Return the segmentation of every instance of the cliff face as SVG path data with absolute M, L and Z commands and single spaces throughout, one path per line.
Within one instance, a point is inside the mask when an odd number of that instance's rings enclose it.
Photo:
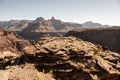
M 107 48 L 112 51 L 119 52 L 120 52 L 120 43 L 119 45 L 120 39 L 120 28 L 105 28 L 101 29 L 97 28 L 99 29 L 82 29 L 69 31 L 66 35 L 67 36 L 75 36 L 84 40 L 89 41 L 96 44 L 99 44 Z
M 28 26 L 21 30 L 23 31 L 20 32 L 27 32 L 25 33 L 36 32 L 54 32 L 55 30 L 50 21 L 39 21 L 37 22 L 29 23 Z

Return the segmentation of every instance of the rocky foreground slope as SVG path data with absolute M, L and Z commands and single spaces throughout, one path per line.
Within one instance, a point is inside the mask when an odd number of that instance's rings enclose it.
M 73 37 L 45 37 L 36 42 L 32 43 L 32 44 L 28 41 L 17 37 L 13 34 L 2 30 L 0 32 L 0 70 L 0 80 L 49 80 L 98 80 L 119 80 L 120 78 L 120 54 L 112 52 L 107 50 L 103 47 L 95 45 L 89 42 Z

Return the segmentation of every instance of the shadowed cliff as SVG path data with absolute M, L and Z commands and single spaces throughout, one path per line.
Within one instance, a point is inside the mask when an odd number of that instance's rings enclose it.
M 89 41 L 96 44 L 99 44 L 105 47 L 106 48 L 107 48 L 112 51 L 119 52 L 120 54 L 120 43 L 119 45 L 120 39 L 120 28 L 115 27 L 113 28 L 95 28 L 91 29 L 87 28 L 79 29 L 70 31 L 65 35 L 67 36 L 71 36 L 71 35 L 87 41 Z

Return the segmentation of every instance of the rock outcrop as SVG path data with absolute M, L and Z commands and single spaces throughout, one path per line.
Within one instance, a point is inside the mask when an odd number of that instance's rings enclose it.
M 99 44 L 103 46 L 112 51 L 117 52 L 119 53 L 120 51 L 120 43 L 119 45 L 120 37 L 120 28 L 118 27 L 113 27 L 111 28 L 92 28 L 94 29 L 87 28 L 79 29 L 70 31 L 65 35 L 68 36 L 74 36 L 84 40 L 87 41 L 97 44 Z
M 57 33 L 58 32 L 66 32 L 70 30 L 74 29 L 74 26 L 71 26 L 69 23 L 61 21 L 62 20 L 58 20 L 53 17 L 49 20 L 51 22 Z M 79 28 L 81 27 L 80 25 Z
M 37 51 L 35 52 L 38 52 L 32 55 L 34 56 L 31 56 L 32 60 L 34 60 L 37 62 L 35 66 L 37 67 L 39 71 L 43 71 L 47 73 L 48 72 L 52 72 L 56 79 L 59 80 L 119 80 L 120 76 L 120 62 L 119 64 L 120 54 L 105 50 L 103 47 L 99 46 L 97 46 L 89 42 L 84 41 L 80 39 L 78 39 L 74 37 L 62 37 L 54 38 L 56 37 L 51 38 L 49 37 L 45 37 L 47 38 L 43 38 L 34 45 L 36 47 Z M 28 52 L 28 54 L 26 53 L 28 56 L 29 54 Z

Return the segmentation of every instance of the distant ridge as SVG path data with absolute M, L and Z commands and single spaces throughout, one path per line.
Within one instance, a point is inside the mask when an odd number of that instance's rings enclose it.
M 47 20 L 42 17 L 38 17 L 34 20 L 16 20 L 4 21 L 0 21 L 0 27 L 1 27 L 9 31 L 14 31 L 14 32 L 19 34 L 21 36 L 26 39 L 33 40 L 38 40 L 42 37 L 50 35 L 48 36 L 61 36 L 68 32 L 69 31 L 74 30 L 72 29 L 88 28 L 100 28 L 111 27 L 108 25 L 103 25 L 99 23 L 90 22 L 86 22 L 82 24 L 71 22 L 65 22 L 55 18 L 56 17 L 52 17 L 52 18 Z
M 18 27 L 16 26 L 23 27 L 22 24 L 27 23 L 27 24 L 32 23 L 40 22 L 40 21 L 44 22 L 48 22 L 49 24 L 49 21 L 51 25 L 54 29 L 55 27 L 55 30 L 57 30 L 60 31 L 58 30 L 63 31 L 68 31 L 74 29 L 76 29 L 77 27 L 77 29 L 82 27 L 87 28 L 97 28 L 102 27 L 100 28 L 105 27 L 111 27 L 108 25 L 103 25 L 99 23 L 95 23 L 91 21 L 86 22 L 81 24 L 79 23 L 70 22 L 66 22 L 59 20 L 54 17 L 52 17 L 52 18 L 47 20 L 42 17 L 38 17 L 34 20 L 16 20 L 4 21 L 0 21 L 0 27 L 6 28 L 10 29 L 12 26 L 12 30 L 14 27 L 15 31 L 17 29 L 18 31 Z

